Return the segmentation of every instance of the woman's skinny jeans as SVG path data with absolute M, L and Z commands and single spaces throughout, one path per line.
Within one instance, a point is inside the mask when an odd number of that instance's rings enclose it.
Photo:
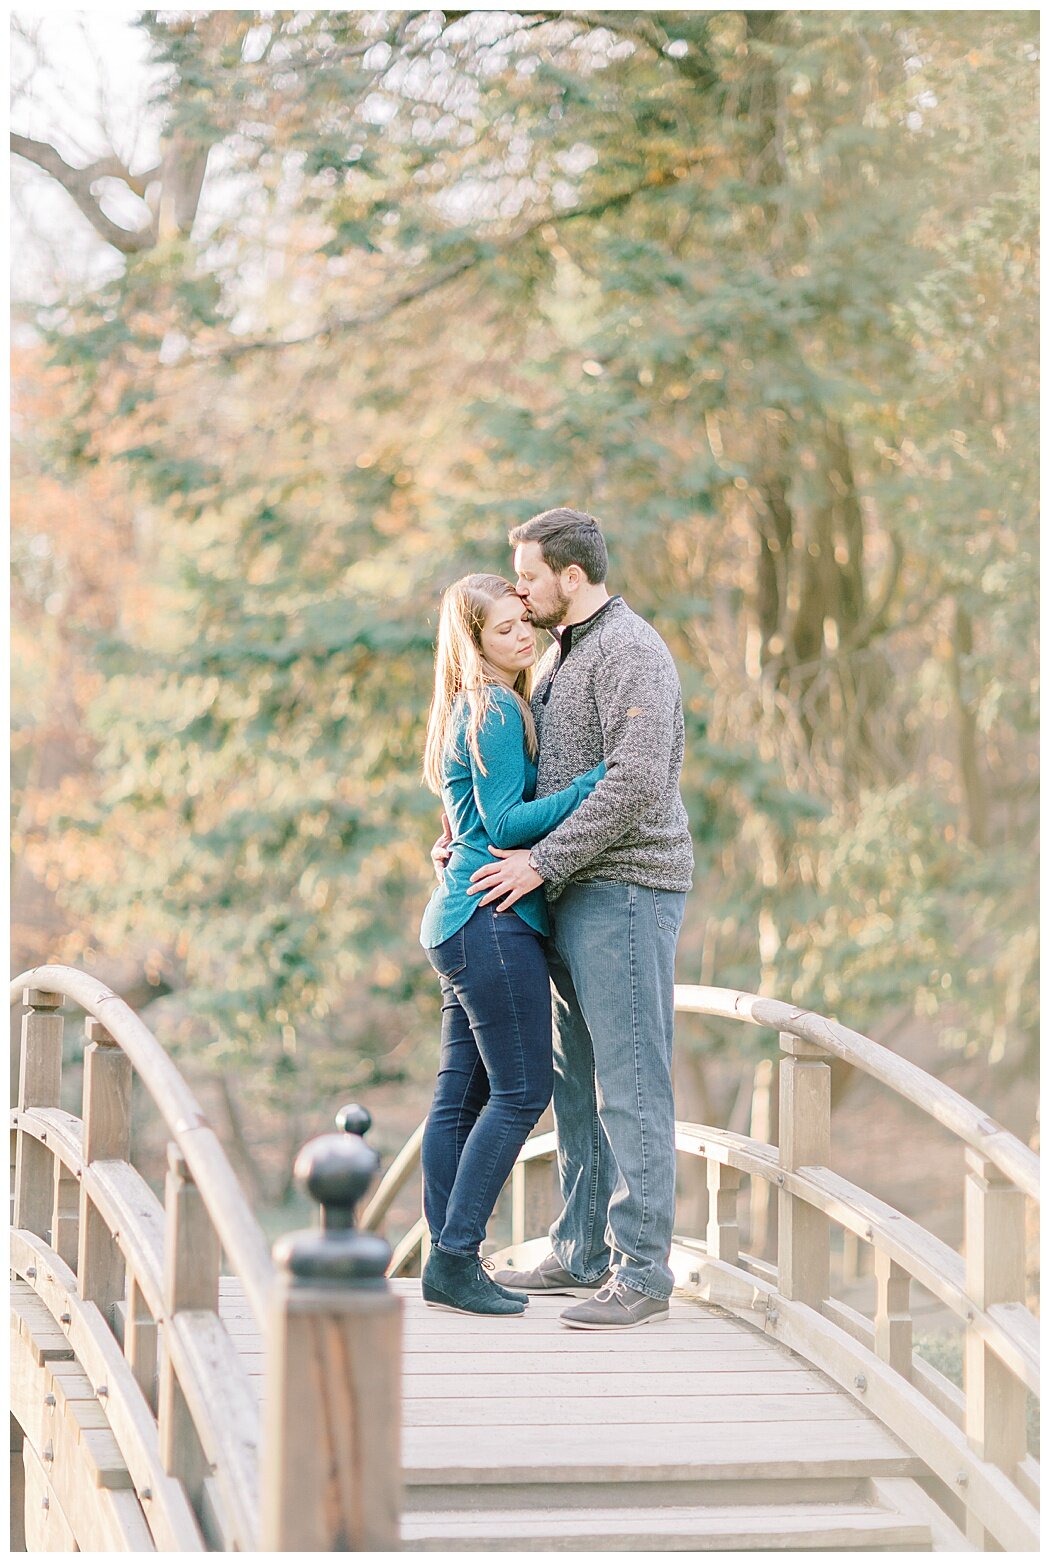
M 478 906 L 465 926 L 426 954 L 441 980 L 442 998 L 441 1056 L 435 1092 L 422 1143 L 424 1210 L 434 1245 L 452 1253 L 477 1253 L 495 1203 L 522 1146 L 550 1100 L 552 1091 L 552 1009 L 548 970 L 541 937 L 514 912 L 497 913 L 492 906 Z

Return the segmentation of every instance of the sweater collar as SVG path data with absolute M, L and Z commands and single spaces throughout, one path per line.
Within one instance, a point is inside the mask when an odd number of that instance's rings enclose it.
M 614 604 L 624 602 L 621 594 L 616 594 L 603 604 L 585 620 L 572 624 L 555 628 L 553 632 L 559 644 L 561 652 L 561 660 L 567 656 L 573 644 L 587 632 L 603 614 L 607 612 Z

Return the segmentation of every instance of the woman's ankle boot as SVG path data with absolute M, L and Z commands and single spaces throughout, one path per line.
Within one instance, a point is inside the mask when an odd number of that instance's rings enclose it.
M 484 1276 L 477 1255 L 447 1252 L 435 1246 L 431 1250 L 422 1273 L 422 1296 L 427 1305 L 445 1310 L 460 1311 L 475 1314 L 511 1316 L 524 1314 L 525 1308 L 519 1299 L 503 1296 L 497 1287 Z
M 500 1284 L 495 1281 L 492 1273 L 495 1269 L 495 1265 L 490 1258 L 480 1258 L 480 1264 L 485 1277 L 499 1294 L 511 1300 L 519 1300 L 527 1306 L 529 1299 L 527 1293 L 513 1290 Z

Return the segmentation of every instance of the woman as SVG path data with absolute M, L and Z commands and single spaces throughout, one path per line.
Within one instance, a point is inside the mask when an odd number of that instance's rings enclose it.
M 524 1299 L 495 1285 L 483 1271 L 478 1253 L 489 1217 L 522 1144 L 549 1102 L 552 1089 L 552 1013 L 548 972 L 541 940 L 549 929 L 542 889 L 523 897 L 506 914 L 468 894 L 471 873 L 493 859 L 488 849 L 532 845 L 568 816 L 605 774 L 602 764 L 551 796 L 535 800 L 537 738 L 528 702 L 536 650 L 534 629 L 514 588 L 498 575 L 473 574 L 451 585 L 443 595 L 438 630 L 434 690 L 425 745 L 424 780 L 441 797 L 451 830 L 450 858 L 422 918 L 420 940 L 442 983 L 441 1059 L 435 1093 L 422 1144 L 425 1213 L 433 1245 L 421 1278 L 424 1301 L 432 1307 L 498 1315 L 522 1314 Z

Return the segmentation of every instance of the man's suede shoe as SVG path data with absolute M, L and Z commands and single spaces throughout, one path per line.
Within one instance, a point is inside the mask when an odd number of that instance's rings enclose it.
M 585 1297 L 593 1296 L 609 1279 L 609 1271 L 590 1282 L 580 1281 L 561 1266 L 553 1254 L 548 1254 L 535 1269 L 528 1271 L 519 1271 L 508 1269 L 497 1271 L 493 1277 L 494 1283 L 514 1293 L 530 1292 L 540 1294 L 567 1295 Z
M 653 1322 L 665 1320 L 669 1317 L 669 1302 L 665 1299 L 656 1299 L 629 1287 L 620 1279 L 613 1277 L 591 1299 L 569 1308 L 560 1314 L 560 1322 L 567 1327 L 607 1332 L 638 1327 Z

